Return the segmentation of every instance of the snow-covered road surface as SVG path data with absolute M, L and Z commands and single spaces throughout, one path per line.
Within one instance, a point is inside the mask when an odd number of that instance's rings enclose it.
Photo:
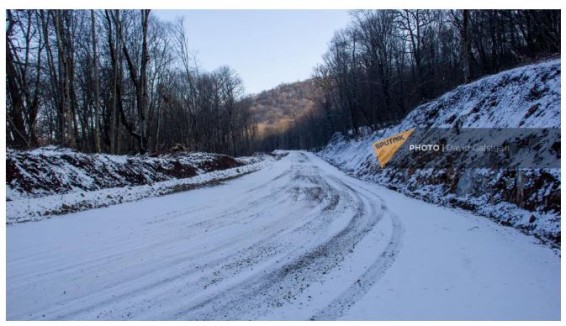
M 288 156 L 259 171 L 217 186 L 37 221 L 7 227 L 7 319 L 72 319 L 164 319 L 168 320 L 233 319 L 368 319 L 372 320 L 411 319 L 560 319 L 560 257 L 550 249 L 538 244 L 533 238 L 466 212 L 438 207 L 347 176 L 311 153 L 291 152 Z

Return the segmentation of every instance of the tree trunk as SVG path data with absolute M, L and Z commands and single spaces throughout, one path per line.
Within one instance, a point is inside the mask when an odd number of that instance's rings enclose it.
M 471 68 L 470 70 L 471 49 L 469 35 L 469 10 L 463 10 L 463 18 L 461 31 L 462 43 L 462 61 L 463 67 L 464 83 L 468 83 L 470 80 Z
M 99 153 L 101 152 L 100 133 L 100 118 L 99 107 L 100 103 L 99 86 L 98 56 L 97 51 L 97 41 L 95 23 L 95 14 L 94 10 L 91 10 L 91 28 L 92 32 L 93 54 L 93 66 L 94 97 L 94 106 L 95 128 L 95 151 Z
M 54 16 L 55 28 L 57 44 L 59 85 L 61 97 L 59 104 L 59 121 L 60 135 L 59 144 L 66 146 L 75 147 L 74 126 L 74 111 L 72 107 L 71 90 L 70 62 L 68 61 L 69 57 L 67 51 L 69 50 L 66 40 L 65 30 L 62 24 L 62 10 L 52 11 Z

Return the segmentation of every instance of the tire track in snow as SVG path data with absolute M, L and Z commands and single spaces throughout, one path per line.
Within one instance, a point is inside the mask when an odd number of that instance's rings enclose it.
M 200 271 L 192 270 L 191 271 L 162 279 L 157 282 L 146 284 L 140 288 L 133 288 L 129 291 L 124 292 L 119 295 L 112 295 L 112 297 L 108 299 L 91 301 L 91 303 L 77 310 L 68 312 L 57 316 L 57 319 L 72 319 L 83 314 L 105 306 L 109 307 L 124 299 L 134 297 L 137 293 L 141 293 L 156 289 L 170 283 L 186 278 Z M 221 257 L 212 262 L 208 262 L 206 266 L 200 266 L 200 270 L 205 269 L 215 270 L 215 263 L 225 262 L 227 257 Z M 246 248 L 247 256 L 254 256 L 263 257 L 257 254 L 256 247 L 261 247 L 260 243 L 256 243 L 249 247 L 251 248 Z M 275 192 L 266 195 L 262 198 L 275 197 L 283 190 L 289 190 L 279 187 Z M 263 200 L 255 199 L 245 206 L 254 206 Z M 271 233 L 261 237 L 263 239 L 270 239 L 275 235 L 272 229 Z M 231 211 L 235 215 L 239 215 L 247 209 L 241 208 L 236 211 Z M 98 297 L 99 293 L 93 293 L 91 297 Z M 114 290 L 118 289 L 122 286 L 117 284 Z M 295 167 L 294 172 L 302 170 Z M 282 174 L 290 174 L 289 170 Z M 169 262 L 169 266 L 174 265 L 173 262 Z M 220 218 L 224 217 L 229 214 L 223 214 Z M 180 257 L 180 261 L 184 260 L 184 257 Z M 109 290 L 108 294 L 112 293 L 112 289 Z M 287 233 L 294 230 L 286 230 Z M 226 248 L 216 248 L 219 249 L 228 249 Z M 141 278 L 146 277 L 143 274 Z M 273 227 L 277 225 L 270 225 Z M 108 297 L 111 295 L 105 295 Z
M 251 320 L 273 308 L 283 307 L 285 303 L 290 303 L 300 293 L 309 287 L 309 283 L 317 282 L 320 273 L 325 274 L 340 264 L 348 254 L 352 253 L 359 241 L 379 223 L 383 215 L 383 205 L 377 208 L 373 205 L 371 198 L 362 198 L 355 190 L 336 178 L 329 178 L 343 189 L 347 189 L 349 195 L 354 195 L 355 213 L 346 227 L 325 242 L 311 249 L 291 262 L 277 268 L 260 279 L 255 279 L 251 282 L 239 285 L 226 293 L 221 293 L 217 296 L 209 299 L 192 308 L 177 315 L 177 317 L 207 320 L 213 313 L 221 310 L 224 314 L 213 319 L 243 319 L 244 315 Z M 331 303 L 325 311 L 335 309 L 338 316 L 367 290 L 388 267 L 393 263 L 396 251 L 400 245 L 402 233 L 402 227 L 398 221 L 394 219 L 394 230 L 388 245 L 384 251 L 363 275 L 357 283 L 353 284 L 345 294 Z M 326 190 L 336 191 L 319 177 L 293 175 L 293 180 L 307 179 L 317 184 L 327 184 Z M 217 302 L 228 295 L 235 297 L 231 302 Z M 326 312 L 317 314 L 318 319 L 324 319 L 330 315 Z M 347 197 L 343 193 L 339 198 Z
M 309 319 L 314 320 L 336 320 L 341 316 L 369 291 L 369 290 L 386 272 L 393 264 L 402 244 L 403 229 L 402 225 L 396 216 L 387 211 L 388 217 L 392 219 L 393 229 L 392 235 L 388 244 L 384 251 L 379 255 L 379 259 L 375 260 L 371 266 L 366 270 L 356 283 L 351 286 L 337 298 L 316 314 Z M 383 211 L 386 211 L 385 206 Z
M 33 291 L 32 286 L 39 285 L 45 290 L 58 288 L 51 282 L 81 282 L 83 269 L 90 273 L 106 271 L 109 275 L 104 281 L 92 280 L 87 284 L 90 290 L 73 295 L 56 296 L 48 292 L 50 302 L 39 299 L 41 303 L 33 315 L 13 315 L 8 307 L 9 319 L 259 319 L 277 309 L 301 306 L 305 309 L 304 317 L 313 316 L 317 319 L 336 318 L 361 296 L 393 262 L 402 237 L 402 226 L 393 218 L 394 227 L 389 244 L 381 254 L 373 257 L 369 268 L 355 271 L 361 281 L 334 279 L 349 257 L 356 253 L 356 246 L 384 222 L 391 223 L 390 216 L 376 194 L 352 188 L 340 178 L 329 175 L 307 155 L 299 152 L 290 154 L 281 169 L 272 169 L 261 182 L 252 182 L 247 189 L 241 189 L 225 207 L 217 208 L 213 205 L 163 208 L 170 210 L 142 218 L 132 238 L 124 237 L 124 230 L 111 230 L 92 242 L 79 243 L 86 257 L 76 261 L 68 260 L 56 263 L 63 258 L 56 251 L 46 255 L 45 260 L 51 267 L 42 270 L 39 263 L 36 270 L 25 273 L 26 268 L 17 268 L 21 262 L 16 251 L 9 256 L 8 301 L 15 293 L 25 298 L 23 291 Z M 351 282 L 345 293 L 327 298 L 326 308 L 317 306 L 304 298 L 308 293 L 313 295 L 311 286 L 322 285 L 332 289 L 334 282 Z M 121 270 L 123 260 L 132 256 L 149 259 L 149 263 L 132 261 L 128 271 Z M 240 178 L 239 183 L 256 176 Z M 200 241 L 207 247 L 198 247 Z

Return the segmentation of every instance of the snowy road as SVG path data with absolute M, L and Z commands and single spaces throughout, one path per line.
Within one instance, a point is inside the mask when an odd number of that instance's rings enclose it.
M 7 227 L 7 319 L 174 319 L 403 319 L 560 319 L 560 257 L 531 238 L 468 213 L 434 206 L 350 177 L 310 153 L 293 152 L 260 171 L 218 186 L 68 215 L 33 223 Z

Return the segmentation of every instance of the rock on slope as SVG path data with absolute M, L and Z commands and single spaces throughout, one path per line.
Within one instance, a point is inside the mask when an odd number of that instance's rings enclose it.
M 556 59 L 506 71 L 459 87 L 428 103 L 417 106 L 400 124 L 371 133 L 353 141 L 337 133 L 319 155 L 348 173 L 364 179 L 376 182 L 411 196 L 442 205 L 465 208 L 493 219 L 502 224 L 515 227 L 552 245 L 560 246 L 560 169 L 471 169 L 451 170 L 443 168 L 421 169 L 414 170 L 389 168 L 381 169 L 372 150 L 372 143 L 379 139 L 413 128 L 451 128 L 457 126 L 464 128 L 560 128 L 560 60 Z

